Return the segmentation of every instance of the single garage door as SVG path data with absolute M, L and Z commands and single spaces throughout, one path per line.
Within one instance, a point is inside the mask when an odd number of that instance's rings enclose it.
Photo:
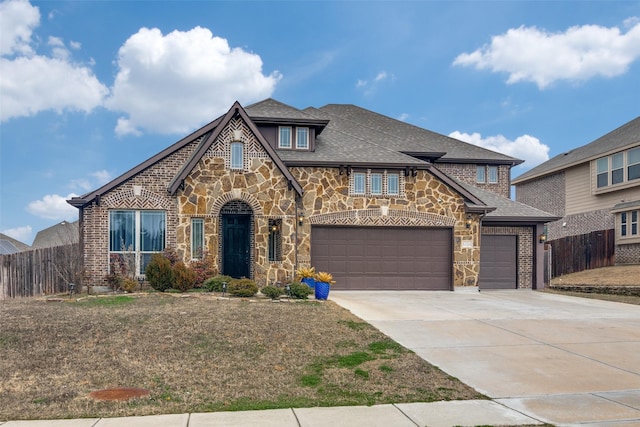
M 515 289 L 517 286 L 517 236 L 507 235 L 481 235 L 481 242 L 479 289 Z
M 326 271 L 332 274 L 336 282 L 334 289 L 353 290 L 380 290 L 384 289 L 407 290 L 452 290 L 452 232 L 449 228 L 361 227 L 345 227 L 313 226 L 311 237 L 311 264 L 319 271 Z

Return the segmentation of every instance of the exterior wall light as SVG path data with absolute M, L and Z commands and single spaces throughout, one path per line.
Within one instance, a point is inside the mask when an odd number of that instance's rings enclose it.
M 468 214 L 466 220 L 465 225 L 468 230 L 471 226 L 472 222 L 472 217 L 469 215 Z
M 301 227 L 303 225 L 304 217 L 304 213 L 302 212 L 300 212 L 298 216 L 298 222 Z
M 547 239 L 547 238 L 546 234 L 541 234 L 539 237 L 539 242 L 541 243 L 545 243 Z

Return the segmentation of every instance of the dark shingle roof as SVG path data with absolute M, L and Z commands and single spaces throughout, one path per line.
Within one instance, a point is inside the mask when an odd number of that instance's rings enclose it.
M 273 99 L 270 98 L 245 107 L 245 110 L 250 117 L 266 117 L 270 118 L 293 119 L 303 120 L 312 118 L 302 111 Z
M 352 105 L 330 104 L 319 109 L 323 113 L 329 115 L 331 122 L 348 132 L 363 138 L 373 139 L 379 144 L 391 149 L 403 152 L 422 153 L 446 152 L 440 161 L 454 161 L 465 160 L 472 162 L 476 160 L 491 161 L 515 165 L 521 163 L 521 160 L 477 146 L 440 134 Z
M 459 184 L 485 203 L 488 207 L 495 207 L 496 209 L 485 216 L 485 220 L 491 220 L 503 222 L 550 222 L 560 219 L 560 217 L 507 198 L 492 192 L 478 188 L 468 184 L 457 181 Z
M 634 145 L 640 145 L 640 116 L 627 123 L 607 134 L 595 140 L 588 144 L 558 155 L 547 161 L 524 173 L 513 180 L 513 184 L 518 184 L 554 172 L 589 161 L 593 160 L 606 154 L 621 150 Z
M 62 222 L 53 226 L 38 232 L 34 240 L 32 247 L 34 248 L 43 248 L 48 247 L 61 246 L 79 242 L 79 234 L 78 221 L 71 222 L 63 221 Z

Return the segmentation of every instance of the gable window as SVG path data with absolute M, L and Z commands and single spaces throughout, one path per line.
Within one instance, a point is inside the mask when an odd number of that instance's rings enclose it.
M 638 236 L 638 219 L 639 213 L 638 209 L 633 211 L 623 212 L 621 214 L 621 231 L 620 236 L 625 237 Z
M 640 146 L 635 148 L 597 159 L 595 163 L 596 167 L 596 188 L 601 189 L 610 186 L 621 184 L 638 179 L 640 179 Z
M 244 157 L 243 153 L 244 145 L 242 142 L 231 142 L 231 169 L 242 170 L 243 168 Z
M 158 252 L 162 252 L 165 248 L 166 222 L 166 215 L 165 211 L 141 210 L 110 210 L 109 215 L 109 247 L 110 255 L 118 255 L 124 258 L 128 262 L 127 257 L 131 257 L 135 275 L 143 274 L 152 254 Z
M 488 182 L 492 184 L 494 184 L 498 183 L 498 167 L 496 166 L 489 166 L 488 169 Z
M 361 172 L 355 172 L 357 173 L 353 173 L 353 192 L 354 194 L 363 195 L 365 194 L 366 184 L 366 174 Z
M 292 134 L 292 129 L 291 127 L 281 126 L 279 128 L 278 147 L 281 148 L 292 148 L 291 140 Z
M 296 148 L 299 149 L 308 149 L 309 147 L 309 129 L 306 127 L 300 127 L 296 128 Z
M 200 218 L 193 218 L 191 222 L 191 259 L 202 259 L 204 255 L 204 219 Z
M 486 181 L 486 170 L 485 166 L 477 166 L 476 173 L 476 182 L 479 183 L 485 183 Z
M 387 175 L 387 194 L 390 195 L 399 195 L 399 175 L 394 173 L 390 173 L 388 174 Z
M 380 173 L 373 173 L 369 176 L 371 176 L 371 186 L 370 193 L 373 195 L 381 195 L 382 193 L 382 174 Z

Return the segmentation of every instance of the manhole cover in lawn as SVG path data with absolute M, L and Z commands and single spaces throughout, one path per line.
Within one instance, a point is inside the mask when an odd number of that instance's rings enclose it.
M 90 393 L 88 396 L 96 400 L 105 401 L 113 401 L 128 400 L 133 398 L 142 397 L 150 395 L 150 391 L 145 389 L 139 388 L 110 388 L 112 389 L 107 389 L 95 391 Z

